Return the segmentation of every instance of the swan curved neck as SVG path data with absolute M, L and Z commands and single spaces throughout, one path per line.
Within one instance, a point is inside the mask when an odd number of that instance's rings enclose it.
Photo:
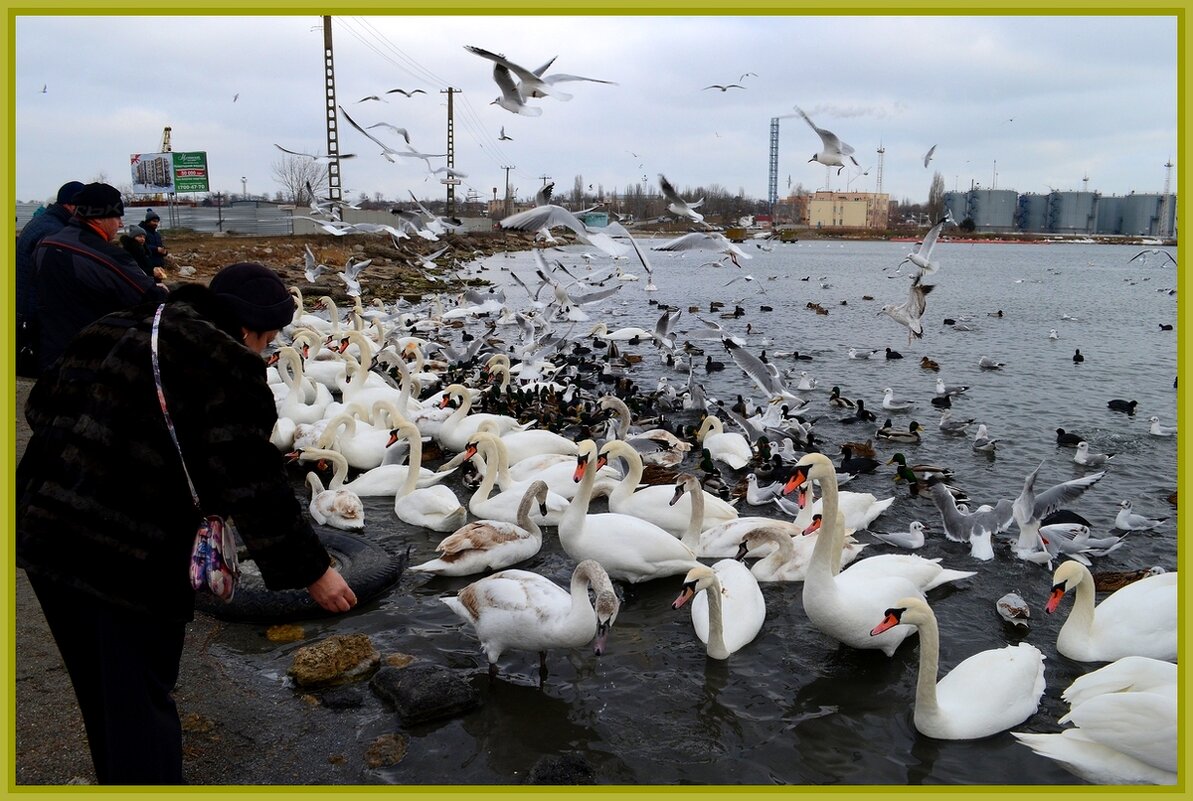
M 414 491 L 419 477 L 421 465 L 421 450 L 422 446 L 420 432 L 413 424 L 401 425 L 398 430 L 406 437 L 409 445 L 407 471 L 406 478 L 401 491 L 396 498 L 407 496 Z
M 618 417 L 618 422 L 616 438 L 623 440 L 627 438 L 631 422 L 631 413 L 627 405 L 621 399 L 614 396 L 608 396 L 606 400 L 607 406 L 613 409 Z
M 702 488 L 698 485 L 694 488 L 686 488 L 686 493 L 691 497 L 691 510 L 688 526 L 680 540 L 694 553 L 698 553 L 699 549 L 704 518 L 705 502 Z
M 926 715 L 937 715 L 939 711 L 936 689 L 939 664 L 939 630 L 935 617 L 930 618 L 916 624 L 919 634 L 919 663 L 917 683 L 915 715 L 919 717 Z
M 841 525 L 838 504 L 839 497 L 835 474 L 830 474 L 830 477 L 819 479 L 823 496 L 822 509 L 822 522 L 809 564 L 808 577 L 819 576 L 836 576 L 835 566 L 839 566 L 839 553 L 843 545 L 844 533 Z M 808 481 L 810 487 L 812 479 L 809 475 Z M 834 549 L 838 555 L 834 558 Z
M 500 476 L 508 477 L 508 469 L 506 462 L 503 443 L 496 441 L 497 437 L 484 437 L 477 439 L 478 448 L 483 451 L 483 456 L 486 466 L 482 482 L 475 491 L 473 497 L 479 500 L 487 500 Z
M 724 641 L 722 594 L 722 589 L 720 581 L 714 577 L 712 584 L 705 591 L 707 596 L 709 621 L 708 640 L 706 644 L 706 653 L 713 658 L 724 659 L 730 655 Z
M 517 524 L 522 528 L 533 535 L 541 536 L 541 531 L 536 523 L 532 518 L 530 513 L 533 505 L 537 500 L 537 493 L 533 493 L 528 490 L 524 495 L 520 503 L 516 516 Z
M 627 464 L 626 473 L 615 489 L 616 501 L 620 502 L 627 499 L 634 493 L 641 483 L 644 472 L 644 467 L 641 457 L 632 446 L 620 440 L 615 440 L 613 445 L 609 447 L 609 454 L 623 457 Z
M 587 452 L 588 460 L 580 483 L 576 493 L 568 505 L 560 519 L 557 529 L 561 539 L 581 533 L 591 500 L 595 483 L 596 470 L 592 452 Z
M 1068 617 L 1062 627 L 1061 634 L 1068 628 L 1070 633 L 1075 633 L 1082 637 L 1087 637 L 1092 633 L 1096 616 L 1095 601 L 1095 590 L 1091 575 L 1083 575 L 1081 580 L 1076 586 L 1074 592 L 1074 603 Z

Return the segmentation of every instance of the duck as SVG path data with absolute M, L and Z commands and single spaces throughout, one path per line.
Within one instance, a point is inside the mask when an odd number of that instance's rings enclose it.
M 735 432 L 725 432 L 720 419 L 714 415 L 707 415 L 701 425 L 696 436 L 698 442 L 709 451 L 714 460 L 720 461 L 735 471 L 742 469 L 752 460 L 754 455 L 749 443 L 743 435 Z
M 718 660 L 724 660 L 754 640 L 764 624 L 766 613 L 765 602 L 757 581 L 748 568 L 735 559 L 721 559 L 710 567 L 702 565 L 694 567 L 685 575 L 682 590 L 671 607 L 678 610 L 691 599 L 692 624 L 698 638 L 705 644 L 707 657 Z
M 1107 404 L 1111 410 L 1120 411 L 1133 416 L 1137 405 L 1137 400 L 1111 399 Z
M 400 421 L 390 434 L 392 439 L 405 438 L 409 444 L 408 469 L 405 480 L 395 495 L 394 512 L 399 519 L 409 524 L 441 532 L 453 532 L 465 523 L 467 512 L 450 489 L 441 485 L 417 488 L 418 472 L 421 466 L 422 443 L 420 431 L 409 421 Z
M 868 439 L 864 442 L 850 441 L 842 443 L 842 448 L 849 448 L 851 454 L 857 457 L 875 459 L 877 455 L 873 445 L 872 439 Z
M 921 359 L 920 364 L 921 368 L 934 371 L 939 371 L 939 363 L 925 355 Z
M 824 494 L 824 532 L 818 536 L 807 569 L 802 590 L 803 608 L 813 626 L 828 636 L 852 648 L 881 650 L 888 658 L 915 629 L 909 625 L 896 625 L 872 637 L 873 621 L 883 619 L 887 610 L 906 597 L 923 597 L 917 586 L 905 577 L 867 576 L 855 578 L 849 574 L 859 562 L 838 573 L 834 573 L 833 564 L 839 556 L 844 538 L 844 528 L 838 512 L 836 473 L 833 463 L 821 453 L 806 454 L 797 464 L 788 485 L 798 486 L 810 480 L 819 480 Z
M 1107 593 L 1114 592 L 1130 584 L 1145 578 L 1166 572 L 1164 568 L 1159 566 L 1126 570 L 1107 570 L 1092 572 L 1096 593 Z
M 582 560 L 573 570 L 569 590 L 536 573 L 517 569 L 504 570 L 467 585 L 454 596 L 440 598 L 459 618 L 473 627 L 488 661 L 490 679 L 498 675 L 497 662 L 506 650 L 538 651 L 540 655 L 540 676 L 546 676 L 546 652 L 551 649 L 576 648 L 594 641 L 594 653 L 599 656 L 605 652 L 608 634 L 619 612 L 620 603 L 607 572 L 594 560 Z M 590 589 L 595 595 L 595 605 L 589 598 Z
M 311 498 L 308 508 L 313 519 L 320 524 L 347 531 L 360 531 L 364 526 L 364 509 L 360 498 L 350 490 L 342 488 L 327 490 L 315 472 L 307 472 L 306 483 L 311 490 Z
M 879 429 L 876 435 L 878 438 L 893 442 L 897 442 L 911 444 L 918 444 L 921 440 L 921 428 L 917 421 L 912 420 L 909 424 L 907 429 L 885 428 Z
M 1079 349 L 1075 349 L 1075 352 L 1072 358 L 1072 360 L 1075 364 L 1079 363 L 1083 363 L 1085 359 L 1083 355 Z
M 864 400 L 858 398 L 855 402 L 855 407 L 854 414 L 840 419 L 839 422 L 845 424 L 849 424 L 857 422 L 871 422 L 876 421 L 876 415 L 871 411 L 865 408 Z
M 596 559 L 611 578 L 633 584 L 667 576 L 685 574 L 698 563 L 692 551 L 672 534 L 652 523 L 634 516 L 614 513 L 590 514 L 588 510 L 595 482 L 597 446 L 592 439 L 580 441 L 574 476 L 580 481 L 580 488 L 559 521 L 558 533 L 563 550 L 574 560 Z
M 1075 447 L 1079 442 L 1088 439 L 1081 435 L 1070 432 L 1066 432 L 1066 430 L 1058 427 L 1056 431 L 1057 436 L 1056 441 L 1058 445 L 1063 446 Z
M 931 606 L 920 596 L 907 596 L 886 610 L 881 621 L 870 632 L 876 637 L 898 625 L 912 625 L 919 631 L 919 664 L 913 720 L 917 731 L 931 738 L 945 740 L 972 740 L 990 736 L 1019 725 L 1036 713 L 1045 690 L 1044 655 L 1033 645 L 1023 643 L 982 651 L 963 660 L 938 681 L 939 659 L 939 628 Z
M 848 474 L 871 473 L 881 464 L 875 459 L 870 457 L 860 456 L 854 456 L 851 446 L 843 445 L 841 449 L 842 459 L 841 457 L 840 471 Z
M 1125 656 L 1144 656 L 1174 662 L 1177 657 L 1177 577 L 1175 573 L 1164 573 L 1141 579 L 1111 594 L 1095 607 L 1093 576 L 1085 566 L 1075 561 L 1065 561 L 1058 566 L 1053 575 L 1053 584 L 1045 609 L 1048 614 L 1055 612 L 1065 594 L 1072 589 L 1076 591 L 1075 603 L 1057 637 L 1057 650 L 1061 655 L 1078 662 L 1112 661 Z
M 627 467 L 625 475 L 608 497 L 609 511 L 621 514 L 632 515 L 651 522 L 677 536 L 681 536 L 688 527 L 692 511 L 693 496 L 678 498 L 671 488 L 663 485 L 641 486 L 644 469 L 641 459 L 633 448 L 622 440 L 611 440 L 599 449 L 596 465 L 603 468 L 611 459 L 619 457 L 625 460 Z M 701 491 L 702 528 L 708 528 L 739 517 L 735 507 L 715 495 Z M 699 481 L 693 476 L 692 481 L 699 487 Z
M 1166 662 L 1138 657 L 1124 657 L 1076 679 L 1061 695 L 1071 708 L 1058 722 L 1076 725 L 1056 733 L 1010 732 L 1016 740 L 1040 755 L 1054 760 L 1064 769 L 1085 780 L 1096 784 L 1135 785 L 1143 784 L 1170 785 L 1177 783 L 1177 732 L 1178 720 L 1176 666 Z
M 886 347 L 885 352 L 885 358 L 889 360 L 900 359 L 904 358 L 902 354 L 898 352 L 893 350 L 889 347 Z
M 466 576 L 488 571 L 497 571 L 533 557 L 542 547 L 542 532 L 529 513 L 535 501 L 540 505 L 540 512 L 545 503 L 548 490 L 545 482 L 535 481 L 527 486 L 518 510 L 517 523 L 490 519 L 477 520 L 467 523 L 442 540 L 435 549 L 440 557 L 409 567 L 414 571 L 446 576 Z
M 899 466 L 895 478 L 896 482 L 901 479 L 907 480 L 924 481 L 949 478 L 955 474 L 949 468 L 935 464 L 927 463 L 919 463 L 908 465 L 904 453 L 897 452 L 888 460 L 887 465 L 895 464 Z M 911 476 L 906 475 L 909 471 Z
M 842 408 L 854 409 L 856 405 L 854 401 L 841 395 L 839 386 L 834 385 L 831 389 L 828 401 L 830 405 Z

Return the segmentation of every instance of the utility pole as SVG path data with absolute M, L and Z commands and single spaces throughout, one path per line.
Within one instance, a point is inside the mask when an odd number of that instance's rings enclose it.
M 449 171 L 442 181 L 447 187 L 445 216 L 450 217 L 454 215 L 455 203 L 455 187 L 459 180 L 450 171 L 455 167 L 454 156 L 454 130 L 453 99 L 454 93 L 463 91 L 449 86 L 446 90 L 441 90 L 441 93 L 447 94 L 447 166 Z
M 326 110 L 326 140 L 327 154 L 330 158 L 328 163 L 329 199 L 334 202 L 342 201 L 338 141 L 338 119 L 335 92 L 334 61 L 332 39 L 331 16 L 323 16 Z
M 510 170 L 515 169 L 517 166 L 511 165 L 501 167 L 505 172 L 505 185 L 504 208 L 504 215 L 508 217 L 512 214 L 509 176 Z
M 1170 191 L 1173 164 L 1170 157 L 1165 165 L 1166 173 L 1160 211 L 1160 218 L 1158 228 L 1158 236 L 1162 238 L 1170 237 L 1171 233 L 1168 226 L 1169 215 Z
M 768 168 L 768 195 L 767 199 L 769 211 L 772 217 L 772 227 L 774 211 L 778 198 L 778 177 L 780 119 L 774 116 L 770 121 L 769 135 L 770 139 L 770 146 Z

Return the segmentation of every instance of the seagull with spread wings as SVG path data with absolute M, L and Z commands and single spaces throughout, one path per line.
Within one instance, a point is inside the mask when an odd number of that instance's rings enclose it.
M 355 154 L 338 154 L 334 156 L 317 154 L 311 154 L 293 151 L 285 148 L 275 143 L 275 147 L 288 154 L 311 159 L 317 162 L 329 162 L 338 159 L 343 159 L 356 158 Z
M 918 275 L 911 283 L 908 298 L 903 304 L 888 304 L 877 314 L 886 315 L 907 328 L 908 332 L 908 345 L 912 344 L 913 337 L 917 339 L 923 337 L 922 317 L 926 308 L 926 296 L 935 286 L 922 284 Z
M 833 132 L 817 127 L 806 113 L 797 106 L 795 110 L 819 136 L 822 142 L 822 150 L 810 157 L 809 162 L 815 161 L 827 166 L 838 166 L 838 175 L 846 165 L 846 159 L 856 167 L 861 167 L 852 154 L 855 152 L 853 147 L 845 143 Z
M 694 202 L 689 203 L 682 198 L 672 184 L 660 172 L 658 176 L 660 188 L 665 198 L 668 202 L 668 209 L 674 214 L 681 217 L 685 217 L 697 223 L 703 223 L 703 216 L 694 210 L 704 203 L 704 198 Z

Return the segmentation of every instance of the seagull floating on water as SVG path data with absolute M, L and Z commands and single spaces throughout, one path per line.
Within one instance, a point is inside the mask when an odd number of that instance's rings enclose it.
M 1169 427 L 1161 426 L 1158 416 L 1150 416 L 1149 421 L 1150 427 L 1149 432 L 1152 436 L 1161 437 L 1170 437 L 1176 434 L 1177 430 L 1177 426 Z
M 1103 465 L 1116 455 L 1090 452 L 1088 443 L 1084 441 L 1077 443 L 1077 451 L 1074 456 L 1073 461 L 1084 466 L 1097 467 Z
M 1155 529 L 1167 521 L 1167 517 L 1152 519 L 1132 513 L 1132 502 L 1126 498 L 1118 504 L 1120 510 L 1116 516 L 1114 528 L 1124 531 L 1137 531 Z

